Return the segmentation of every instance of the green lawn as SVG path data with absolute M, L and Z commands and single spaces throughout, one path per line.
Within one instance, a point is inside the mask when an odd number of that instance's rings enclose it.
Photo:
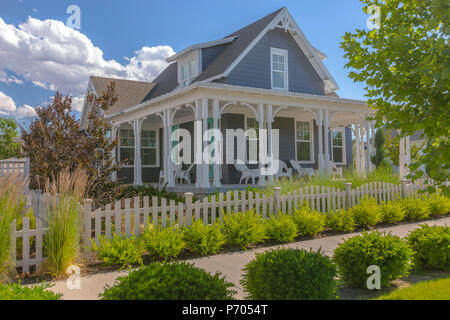
M 399 289 L 392 292 L 388 294 L 378 297 L 377 300 L 450 300 L 450 277 L 443 279 L 420 282 L 410 287 Z

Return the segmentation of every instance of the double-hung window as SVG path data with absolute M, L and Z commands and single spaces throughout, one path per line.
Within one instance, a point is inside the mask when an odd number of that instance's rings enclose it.
M 288 51 L 283 49 L 271 48 L 271 85 L 272 89 L 288 91 Z
M 345 129 L 342 128 L 338 129 L 334 129 L 331 131 L 332 145 L 332 158 L 333 162 L 340 164 L 344 163 L 344 130 Z
M 181 85 L 184 87 L 188 85 L 194 80 L 197 75 L 197 61 L 194 59 L 182 64 L 181 65 Z
M 142 130 L 141 135 L 141 148 L 142 166 L 158 166 L 158 136 L 156 130 Z
M 312 131 L 311 122 L 307 121 L 296 121 L 296 145 L 297 161 L 308 162 L 312 162 Z
M 130 166 L 134 165 L 134 133 L 133 129 L 120 129 L 119 150 L 120 150 L 119 155 L 119 161 L 124 161 L 126 165 Z

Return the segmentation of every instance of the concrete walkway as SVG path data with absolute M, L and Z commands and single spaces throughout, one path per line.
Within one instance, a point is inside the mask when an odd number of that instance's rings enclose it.
M 304 249 L 308 250 L 311 248 L 316 250 L 322 248 L 325 254 L 331 257 L 335 249 L 344 239 L 352 237 L 359 233 L 352 233 L 348 234 L 326 237 L 318 239 L 302 241 L 273 247 L 260 248 L 244 252 L 236 252 L 194 259 L 188 261 L 199 267 L 204 269 L 211 273 L 220 272 L 226 276 L 227 280 L 233 283 L 237 292 L 236 299 L 244 299 L 244 292 L 239 282 L 242 274 L 242 268 L 255 257 L 255 253 L 259 253 L 279 247 Z M 124 275 L 126 271 L 120 272 L 113 272 L 83 277 L 81 279 L 81 289 L 68 289 L 66 285 L 66 281 L 59 281 L 54 283 L 55 285 L 52 290 L 63 294 L 63 299 L 72 300 L 92 300 L 99 299 L 99 295 L 103 290 L 105 285 L 112 285 L 117 277 Z M 418 224 L 413 223 L 385 228 L 376 229 L 380 231 L 392 232 L 392 234 L 402 237 L 406 236 L 411 230 L 417 228 Z M 446 217 L 438 220 L 418 223 L 421 224 L 425 223 L 431 225 L 450 225 L 450 217 Z

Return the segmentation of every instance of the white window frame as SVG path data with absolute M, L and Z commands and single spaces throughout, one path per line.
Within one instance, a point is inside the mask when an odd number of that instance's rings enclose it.
M 135 146 L 134 128 L 119 128 L 118 131 L 118 136 L 119 140 L 118 147 L 118 151 L 117 156 L 118 162 L 121 162 L 122 161 L 121 156 L 121 149 L 124 148 L 133 149 L 133 157 L 134 157 L 135 151 L 134 152 Z M 134 142 L 133 146 L 122 146 L 121 141 L 122 136 L 121 135 L 121 131 L 123 130 L 127 130 L 132 132 L 134 138 L 133 141 Z M 134 163 L 133 165 L 129 164 L 126 164 L 122 166 L 125 168 L 129 168 L 134 167 Z M 134 158 L 133 159 L 134 162 Z
M 300 163 L 310 164 L 314 164 L 315 162 L 315 147 L 314 126 L 313 128 L 314 121 L 312 120 L 307 120 L 299 118 L 294 118 L 294 127 L 295 147 L 295 160 L 299 162 Z M 297 158 L 297 142 L 306 142 L 306 140 L 297 140 L 297 122 L 307 122 L 309 123 L 310 135 L 310 159 L 309 161 L 299 160 Z
M 143 154 L 142 150 L 145 149 L 156 149 L 156 160 L 155 165 L 142 165 L 143 168 L 153 168 L 160 167 L 160 151 L 159 146 L 160 148 L 159 139 L 159 128 L 154 128 L 150 129 L 141 129 L 141 160 L 143 164 L 143 160 L 142 158 Z M 143 147 L 142 144 L 142 132 L 144 131 L 155 131 L 156 146 L 154 148 L 148 147 Z
M 288 59 L 288 50 L 270 47 L 270 56 L 271 84 L 271 88 L 275 90 L 288 91 L 289 91 L 289 83 L 288 78 L 289 80 L 289 75 L 288 64 L 289 66 Z M 273 56 L 274 54 L 284 56 L 285 63 L 284 78 L 284 88 L 275 87 L 274 85 L 273 78 L 273 71 L 274 73 L 273 66 Z M 276 70 L 275 70 L 275 72 L 281 72 Z
M 335 128 L 331 128 L 330 131 L 331 154 L 332 161 L 336 164 L 342 165 L 346 165 L 346 146 L 345 127 L 339 127 Z M 333 142 L 333 131 L 338 131 L 342 132 L 342 162 L 335 162 L 334 160 L 334 156 L 333 147 L 334 149 Z
M 198 76 L 199 72 L 199 62 L 197 57 L 196 57 L 189 59 L 179 63 L 179 83 L 181 87 L 185 87 L 187 86 Z

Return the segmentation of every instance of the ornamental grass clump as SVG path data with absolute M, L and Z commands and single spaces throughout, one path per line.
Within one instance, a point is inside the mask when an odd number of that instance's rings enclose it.
M 0 177 L 0 283 L 7 278 L 8 274 L 12 269 L 10 250 L 11 243 L 10 236 L 10 227 L 12 222 L 17 218 L 24 207 L 24 202 L 22 196 L 26 188 L 27 180 L 17 175 L 5 175 Z
M 79 262 L 80 254 L 80 243 L 82 215 L 81 204 L 87 194 L 90 184 L 88 176 L 84 171 L 78 169 L 72 173 L 66 170 L 59 173 L 56 178 L 51 183 L 48 179 L 45 188 L 48 195 L 47 205 L 48 230 L 45 237 L 44 246 L 47 254 L 47 258 L 44 264 L 46 271 L 54 276 L 59 276 L 64 275 L 68 267 Z

